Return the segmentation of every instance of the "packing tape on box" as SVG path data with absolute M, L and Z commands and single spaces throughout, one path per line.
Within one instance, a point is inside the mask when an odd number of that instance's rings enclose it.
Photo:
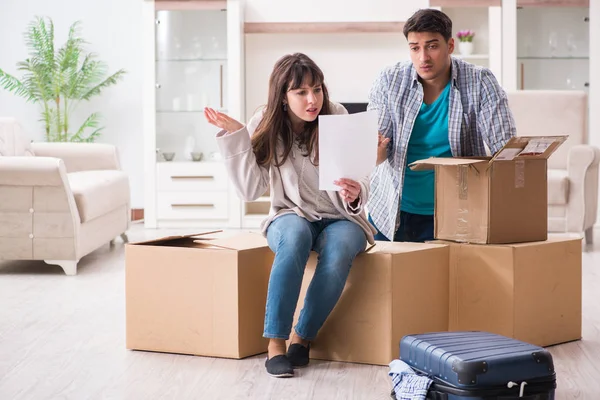
M 525 161 L 523 160 L 516 160 L 515 163 L 515 188 L 523 188 L 525 185 Z
M 458 194 L 460 200 L 467 200 L 468 196 L 468 171 L 469 165 L 458 165 Z
M 458 205 L 456 227 L 456 235 L 459 240 L 468 240 L 470 229 L 468 206 L 467 199 L 468 201 L 468 176 L 470 165 L 459 165 L 457 170 L 458 200 Z

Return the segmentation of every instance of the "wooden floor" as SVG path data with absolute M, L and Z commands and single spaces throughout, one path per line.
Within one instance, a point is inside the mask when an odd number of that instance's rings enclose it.
M 264 355 L 238 361 L 156 353 L 130 351 L 125 349 L 124 272 L 124 246 L 120 241 L 112 247 L 105 246 L 81 260 L 78 275 L 74 277 L 65 276 L 60 268 L 39 262 L 0 262 L 0 400 L 87 399 L 125 399 L 138 400 L 161 399 L 292 399 L 296 400 L 311 399 L 389 399 L 390 382 L 387 367 L 313 361 L 308 369 L 298 370 L 298 377 L 291 379 L 270 378 L 264 371 Z M 550 348 L 555 360 L 558 379 L 557 399 L 600 399 L 600 245 L 583 253 L 583 340 Z M 129 235 L 132 241 L 168 235 L 169 231 L 144 230 L 140 225 L 135 225 Z

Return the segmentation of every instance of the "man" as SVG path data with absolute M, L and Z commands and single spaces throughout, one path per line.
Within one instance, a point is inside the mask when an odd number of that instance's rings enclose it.
M 406 166 L 416 160 L 432 157 L 486 156 L 485 142 L 493 154 L 502 148 L 516 132 L 515 126 L 505 93 L 490 70 L 451 57 L 454 47 L 451 19 L 442 12 L 431 8 L 417 11 L 406 23 L 403 32 L 409 44 L 411 61 L 401 62 L 383 70 L 376 80 L 370 92 L 368 109 L 378 111 L 380 138 L 377 166 L 371 179 L 371 192 L 368 204 L 370 222 L 379 230 L 375 240 L 410 241 L 420 242 L 433 239 L 434 187 L 434 171 L 413 171 Z

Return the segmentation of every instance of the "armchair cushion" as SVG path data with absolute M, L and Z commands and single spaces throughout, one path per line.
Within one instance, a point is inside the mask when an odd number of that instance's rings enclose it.
M 569 183 L 569 179 L 567 170 L 557 169 L 548 169 L 548 205 L 565 205 L 568 203 Z
M 82 224 L 94 219 L 129 203 L 129 183 L 127 174 L 119 170 L 103 170 L 99 171 L 84 171 L 69 173 L 68 175 L 69 184 L 73 193 Z

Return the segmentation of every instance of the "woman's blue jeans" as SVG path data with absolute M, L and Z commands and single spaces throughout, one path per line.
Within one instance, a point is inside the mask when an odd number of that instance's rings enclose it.
M 360 225 L 344 219 L 338 220 L 328 219 L 312 222 L 293 214 L 286 214 L 275 219 L 267 229 L 268 244 L 275 254 L 268 287 L 264 332 L 263 336 L 267 338 L 288 339 L 290 334 L 305 269 L 311 250 L 319 254 L 315 273 L 307 291 L 304 303 L 295 330 L 297 335 L 306 340 L 313 340 L 339 299 L 345 285 L 352 263 L 357 255 L 366 249 L 366 237 Z

